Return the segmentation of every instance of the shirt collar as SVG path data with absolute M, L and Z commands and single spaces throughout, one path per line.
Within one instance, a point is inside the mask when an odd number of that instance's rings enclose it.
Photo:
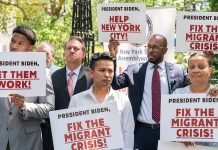
M 73 71 L 75 75 L 77 75 L 78 77 L 81 67 L 81 65 L 79 66 Z M 66 66 L 66 75 L 69 76 L 67 75 L 71 72 L 69 68 Z
M 115 93 L 116 93 L 115 90 L 112 89 L 112 87 L 110 86 L 110 90 L 109 93 L 107 93 L 107 95 L 105 96 L 105 100 L 103 102 L 107 102 L 107 101 L 111 100 L 111 98 L 110 97 L 114 97 L 115 96 Z M 94 100 L 98 100 L 95 97 L 93 93 L 93 85 L 87 91 L 88 91 L 88 95 L 90 95 L 91 97 L 93 97 Z M 113 98 L 112 99 L 113 99 Z
M 164 69 L 165 69 L 165 61 L 163 61 L 158 64 L 159 68 Z M 148 68 L 151 69 L 153 69 L 154 64 L 150 62 L 148 64 Z

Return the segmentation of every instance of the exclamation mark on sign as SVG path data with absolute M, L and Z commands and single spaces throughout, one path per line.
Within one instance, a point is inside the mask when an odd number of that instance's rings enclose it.
M 103 137 L 103 141 L 104 145 L 103 143 L 104 147 L 107 147 L 106 139 L 104 138 Z
M 28 81 L 28 85 L 27 88 L 30 89 L 31 89 L 31 81 Z
M 209 130 L 211 131 L 211 135 L 210 133 L 211 137 L 213 137 L 213 129 Z
M 129 34 L 125 33 L 124 38 L 125 36 L 127 41 L 128 39 L 128 35 Z

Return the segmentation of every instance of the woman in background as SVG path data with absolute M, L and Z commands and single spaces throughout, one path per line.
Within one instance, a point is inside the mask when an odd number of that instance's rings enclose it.
M 206 51 L 208 52 L 195 53 L 190 56 L 188 60 L 188 75 L 190 79 L 191 84 L 183 88 L 179 88 L 175 90 L 173 94 L 180 94 L 199 93 L 207 93 L 211 96 L 216 96 L 218 95 L 218 91 L 216 87 L 214 85 L 210 84 L 210 79 L 212 74 L 212 70 L 213 54 L 211 51 Z M 187 146 L 192 145 L 192 146 L 196 144 L 199 145 L 210 146 L 214 147 L 218 147 L 218 143 L 216 142 L 185 142 L 183 143 Z

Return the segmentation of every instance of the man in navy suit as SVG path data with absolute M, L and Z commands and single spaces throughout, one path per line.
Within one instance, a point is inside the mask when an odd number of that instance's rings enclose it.
M 182 65 L 175 64 L 164 61 L 164 56 L 168 50 L 167 45 L 167 41 L 165 37 L 158 34 L 154 34 L 149 40 L 147 46 L 147 55 L 148 61 L 144 63 L 135 64 L 129 65 L 123 73 L 118 76 L 114 73 L 114 78 L 111 86 L 115 89 L 120 89 L 128 86 L 128 94 L 132 105 L 135 123 L 135 131 L 134 148 L 141 150 L 157 150 L 158 141 L 160 138 L 160 122 L 154 120 L 152 112 L 154 112 L 152 105 L 153 101 L 152 94 L 152 82 L 153 74 L 155 67 L 153 66 L 157 66 L 157 71 L 158 71 L 160 87 L 159 94 L 159 101 L 158 105 L 160 105 L 160 94 L 169 94 L 173 92 L 177 88 L 185 86 L 189 84 L 189 80 L 187 74 Z M 111 39 L 108 46 L 112 56 L 115 58 L 118 50 L 119 42 L 113 39 Z
M 56 71 L 52 76 L 52 80 L 54 88 L 55 96 L 55 110 L 63 109 L 68 108 L 69 103 L 72 95 L 74 95 L 90 88 L 92 84 L 92 79 L 89 77 L 88 72 L 88 68 L 82 65 L 85 58 L 85 45 L 84 40 L 80 37 L 76 36 L 72 36 L 66 43 L 65 45 L 64 52 L 64 56 L 66 64 L 66 66 Z M 68 85 L 69 73 L 73 71 L 73 94 L 69 96 L 68 89 Z
M 52 74 L 52 80 L 55 96 L 55 110 L 65 109 L 68 108 L 69 103 L 71 98 L 71 96 L 86 90 L 90 88 L 92 84 L 92 79 L 89 77 L 88 72 L 88 68 L 82 65 L 83 61 L 85 57 L 85 44 L 84 40 L 80 37 L 76 36 L 73 36 L 69 38 L 69 39 L 65 44 L 63 55 L 65 59 L 66 65 L 66 66 L 56 71 Z M 51 134 L 52 133 L 45 133 L 44 141 L 43 146 L 44 146 L 43 150 L 53 150 L 53 144 Z M 73 73 L 71 84 L 73 85 L 73 91 L 71 94 L 68 92 L 68 88 L 69 76 L 70 73 Z M 50 130 L 47 130 L 47 132 L 50 132 Z M 50 126 L 49 124 L 48 122 L 48 126 Z

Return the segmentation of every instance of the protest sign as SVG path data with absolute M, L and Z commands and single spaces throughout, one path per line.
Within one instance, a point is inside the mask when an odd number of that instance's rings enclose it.
M 201 146 L 199 145 L 186 147 L 183 143 L 175 142 L 171 142 L 159 141 L 158 144 L 158 150 L 217 150 L 217 148 L 215 147 Z
M 168 44 L 168 48 L 167 53 L 166 53 L 164 58 L 169 62 L 174 62 L 174 30 L 176 14 L 176 8 L 174 7 L 161 7 L 157 8 L 150 8 L 146 9 L 146 16 L 143 17 L 146 18 L 146 24 L 145 22 L 146 28 L 146 39 L 142 45 L 133 44 L 129 43 L 121 43 L 119 47 L 118 46 L 117 63 L 117 69 L 116 71 L 118 75 L 124 71 L 127 67 L 128 65 L 138 63 L 142 63 L 147 61 L 147 51 L 145 47 L 145 46 L 150 38 L 153 34 L 159 34 L 163 35 L 167 38 Z M 104 50 L 108 51 L 108 43 L 104 43 Z M 125 89 L 121 89 L 124 93 L 128 93 L 126 87 Z
M 106 3 L 104 4 L 98 4 L 97 8 L 98 10 L 98 25 L 99 41 L 102 42 L 107 42 L 109 41 L 111 37 L 122 42 L 137 43 L 141 44 L 145 42 L 146 40 L 146 16 L 145 18 L 146 12 L 145 14 L 146 5 L 143 3 Z
M 121 148 L 124 146 L 122 134 L 121 130 L 120 119 L 117 108 L 116 102 L 108 102 L 110 103 L 92 105 L 83 107 L 78 107 L 60 110 L 56 111 L 52 111 L 49 113 L 50 117 L 52 133 L 54 146 L 55 150 L 61 150 L 59 149 L 70 150 L 91 150 L 102 149 L 100 150 L 108 149 L 112 149 Z
M 207 97 L 206 94 L 173 94 L 171 95 L 162 95 L 161 100 L 161 126 L 160 139 L 164 141 L 196 141 L 217 142 L 218 140 L 218 110 L 217 106 L 218 102 L 218 97 Z
M 15 94 L 19 94 L 27 97 L 34 96 L 45 96 L 46 92 L 46 68 L 45 53 L 31 52 L 2 52 L 0 56 L 0 93 L 1 97 L 8 97 L 8 95 L 12 93 Z
M 210 50 L 217 54 L 218 50 L 218 12 L 178 12 L 177 16 L 176 33 L 176 52 L 183 52 L 208 51 Z

